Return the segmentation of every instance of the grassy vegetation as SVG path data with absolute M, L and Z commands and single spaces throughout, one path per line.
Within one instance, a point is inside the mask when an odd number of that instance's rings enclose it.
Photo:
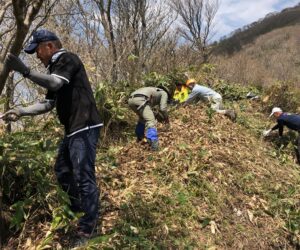
M 99 149 L 97 156 L 97 176 L 101 189 L 101 235 L 90 240 L 80 249 L 220 249 L 224 248 L 235 249 L 239 248 L 252 249 L 292 249 L 300 246 L 299 232 L 300 228 L 299 221 L 300 213 L 299 206 L 300 184 L 299 168 L 294 162 L 293 144 L 289 142 L 296 136 L 292 133 L 286 133 L 284 141 L 279 142 L 275 135 L 267 140 L 262 139 L 261 132 L 273 122 L 267 119 L 268 110 L 278 98 L 270 91 L 263 92 L 253 87 L 233 86 L 217 79 L 209 71 L 200 75 L 199 81 L 209 80 L 210 84 L 224 96 L 226 106 L 235 109 L 238 113 L 237 122 L 233 124 L 230 120 L 202 105 L 172 108 L 170 116 L 172 126 L 168 131 L 160 124 L 158 128 L 159 132 L 161 151 L 153 153 L 149 151 L 148 145 L 135 142 L 133 132 L 134 114 L 128 112 L 128 121 L 121 123 L 126 106 L 114 109 L 119 116 L 110 115 L 111 124 L 122 124 L 124 132 L 110 137 L 108 133 L 106 141 Z M 11 225 L 10 241 L 5 245 L 7 249 L 25 248 L 50 249 L 67 249 L 71 244 L 73 239 L 72 235 L 78 216 L 71 213 L 67 206 L 69 200 L 57 186 L 52 167 L 61 131 L 56 129 L 56 124 L 49 124 L 42 129 L 32 126 L 25 131 L 2 136 L 0 143 L 2 174 L 3 200 L 5 204 L 3 211 L 9 214 L 7 222 Z M 247 100 L 244 95 L 251 90 L 262 96 L 260 100 Z M 291 107 L 296 107 L 298 103 L 291 100 L 289 91 L 285 91 L 285 97 Z M 269 102 L 262 102 L 266 94 Z M 111 107 L 117 106 L 117 100 Z M 116 140 L 116 135 L 122 135 Z

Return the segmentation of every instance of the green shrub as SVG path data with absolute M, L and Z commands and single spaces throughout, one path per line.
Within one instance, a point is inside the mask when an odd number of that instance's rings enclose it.
M 279 107 L 288 112 L 297 112 L 297 110 L 300 104 L 300 91 L 294 85 L 294 84 L 286 82 L 278 82 L 273 85 L 269 86 L 265 91 L 265 95 L 267 96 L 267 99 L 264 106 L 264 111 L 265 111 L 269 113 L 274 106 Z
M 231 84 L 227 83 L 223 80 L 220 80 L 216 82 L 213 87 L 217 92 L 221 94 L 223 98 L 228 100 L 233 101 L 241 100 L 246 98 L 247 93 L 251 92 L 258 95 L 260 91 L 255 87 L 253 86 L 244 86 L 236 84 Z
M 40 212 L 38 218 L 45 217 L 46 214 L 50 212 L 50 207 L 57 202 L 56 198 L 52 199 L 53 189 L 53 169 L 54 155 L 56 154 L 57 138 L 46 136 L 42 131 L 34 132 L 18 132 L 11 134 L 7 134 L 1 137 L 0 144 L 0 174 L 2 177 L 1 181 L 2 201 L 8 211 L 2 210 L 2 212 L 6 212 L 10 214 L 10 228 L 11 232 L 21 230 L 25 222 L 37 208 L 45 212 Z

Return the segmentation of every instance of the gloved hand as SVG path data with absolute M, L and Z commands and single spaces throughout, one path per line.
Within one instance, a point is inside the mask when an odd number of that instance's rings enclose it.
M 235 121 L 237 116 L 235 111 L 233 110 L 226 110 L 225 115 L 226 116 L 233 121 Z
M 16 56 L 10 53 L 9 53 L 6 59 L 6 64 L 9 69 L 12 70 L 16 71 L 20 73 L 25 77 L 29 76 L 30 72 L 29 66 L 28 68 L 17 56 Z
M 21 115 L 19 110 L 17 109 L 13 109 L 11 110 L 10 110 L 3 114 L 3 116 L 1 118 L 6 121 L 17 121 L 20 117 Z
M 151 127 L 153 128 L 148 128 L 146 132 L 146 136 L 147 140 L 151 147 L 152 152 L 153 151 L 157 151 L 159 147 L 157 131 L 156 128 Z
M 264 130 L 262 134 L 263 134 L 264 137 L 270 136 L 269 135 L 272 130 L 270 129 L 268 130 Z

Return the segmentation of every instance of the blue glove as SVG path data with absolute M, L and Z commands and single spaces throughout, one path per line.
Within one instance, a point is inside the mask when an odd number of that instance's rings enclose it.
M 147 140 L 151 147 L 152 152 L 153 151 L 157 151 L 159 146 L 158 143 L 158 137 L 156 128 L 148 128 L 146 132 L 146 136 Z
M 144 124 L 140 122 L 138 122 L 135 129 L 135 133 L 137 137 L 137 138 L 139 141 L 143 139 L 144 138 L 145 124 Z
M 152 141 L 158 140 L 158 137 L 156 128 L 148 128 L 146 132 L 146 136 L 147 140 Z

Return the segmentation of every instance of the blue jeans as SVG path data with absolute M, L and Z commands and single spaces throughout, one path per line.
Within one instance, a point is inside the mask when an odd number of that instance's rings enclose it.
M 64 191 L 68 193 L 71 203 L 70 209 L 75 212 L 83 212 L 84 214 L 79 221 L 79 228 L 86 233 L 92 233 L 96 226 L 98 218 L 99 202 L 99 193 L 95 176 L 95 163 L 97 142 L 98 142 L 100 131 L 100 127 L 87 130 L 78 133 L 70 137 L 65 136 L 60 145 L 55 166 L 55 170 L 58 181 Z

